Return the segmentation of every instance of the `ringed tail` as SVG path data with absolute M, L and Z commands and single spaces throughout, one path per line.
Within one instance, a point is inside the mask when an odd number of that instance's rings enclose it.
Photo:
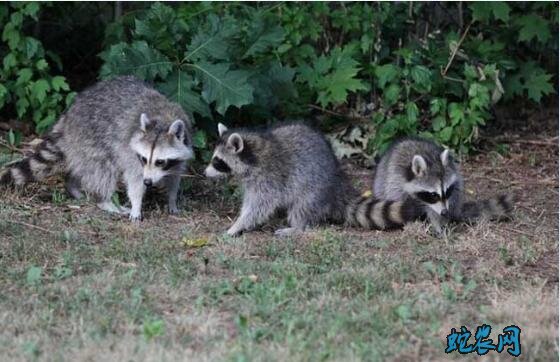
M 374 197 L 366 197 L 362 196 L 349 204 L 346 209 L 346 221 L 351 225 L 360 226 L 367 229 L 387 230 L 401 228 L 407 223 L 419 217 L 421 210 L 416 202 L 409 198 L 403 201 L 396 201 L 380 200 Z
M 0 172 L 0 185 L 13 185 L 20 186 L 31 182 L 38 181 L 54 173 L 57 165 L 63 160 L 63 153 L 55 143 L 60 136 L 55 133 L 51 133 L 39 144 L 32 155 L 21 160 L 7 165 L 6 169 Z
M 462 219 L 467 221 L 478 218 L 483 217 L 490 219 L 496 219 L 507 218 L 513 209 L 513 199 L 512 195 L 501 195 L 496 197 L 485 200 L 482 200 L 470 202 L 466 202 L 462 205 L 461 216 Z

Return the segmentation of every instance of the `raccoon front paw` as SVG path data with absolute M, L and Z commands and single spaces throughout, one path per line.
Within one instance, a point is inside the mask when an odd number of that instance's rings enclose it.
M 242 229 L 239 229 L 234 225 L 228 229 L 226 233 L 228 235 L 232 237 L 237 237 L 241 235 L 242 231 Z
M 139 223 L 143 220 L 142 219 L 141 213 L 137 213 L 131 212 L 129 216 L 129 220 L 133 222 L 134 223 Z
M 176 205 L 169 205 L 168 208 L 168 213 L 172 215 L 178 214 L 179 213 L 179 209 L 178 208 Z

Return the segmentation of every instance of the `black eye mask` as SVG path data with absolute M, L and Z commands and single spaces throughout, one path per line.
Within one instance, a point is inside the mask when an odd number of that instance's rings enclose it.
M 231 168 L 221 159 L 218 157 L 214 157 L 211 163 L 214 168 L 218 171 L 224 173 L 229 173 L 231 172 Z
M 165 163 L 162 168 L 162 169 L 166 171 L 178 165 L 182 162 L 180 159 L 167 159 Z
M 423 191 L 425 192 L 418 192 L 416 193 L 416 197 L 420 200 L 429 204 L 434 204 L 440 201 L 441 197 L 437 193 L 433 192 L 429 192 Z
M 452 195 L 455 190 L 456 186 L 457 185 L 453 184 L 449 186 L 449 187 L 445 192 L 444 198 L 447 199 L 449 199 Z
M 456 184 L 451 184 L 445 192 L 443 198 L 437 193 L 424 191 L 425 192 L 418 192 L 416 193 L 416 197 L 420 200 L 429 204 L 433 204 L 443 200 L 445 200 L 449 199 L 452 195 L 456 188 Z

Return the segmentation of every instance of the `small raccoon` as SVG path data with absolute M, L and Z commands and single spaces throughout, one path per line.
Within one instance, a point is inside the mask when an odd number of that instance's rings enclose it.
M 66 172 L 66 188 L 73 197 L 80 198 L 83 191 L 93 196 L 101 208 L 109 212 L 128 213 L 131 220 L 141 220 L 141 206 L 144 193 L 149 187 L 163 184 L 168 189 L 168 209 L 172 214 L 178 211 L 176 203 L 181 174 L 186 167 L 186 162 L 193 157 L 189 119 L 178 104 L 172 103 L 155 90 L 133 77 L 119 77 L 114 79 L 100 82 L 79 94 L 72 105 L 60 118 L 31 156 L 9 166 L 0 176 L 0 184 L 21 185 L 38 180 L 57 172 Z M 126 184 L 128 197 L 131 203 L 131 209 L 117 207 L 110 201 L 121 177 Z
M 487 200 L 472 202 L 463 202 L 464 182 L 459 168 L 453 159 L 449 151 L 431 141 L 418 138 L 404 138 L 393 143 L 381 157 L 375 172 L 373 191 L 377 198 L 396 201 L 411 198 L 415 199 L 423 209 L 422 216 L 427 216 L 438 234 L 442 232 L 442 225 L 448 221 L 468 221 L 484 216 L 491 218 L 498 218 L 506 216 L 512 209 L 512 199 L 510 195 L 503 195 Z
M 236 235 L 252 229 L 268 220 L 277 210 L 286 210 L 290 228 L 279 229 L 276 234 L 287 235 L 326 221 L 342 222 L 367 228 L 382 229 L 390 229 L 399 227 L 417 216 L 415 212 L 418 208 L 412 200 L 389 202 L 360 196 L 348 180 L 341 168 L 328 142 L 323 135 L 300 123 L 292 123 L 270 128 L 262 131 L 240 129 L 231 131 L 221 124 L 217 125 L 220 139 L 214 151 L 212 159 L 205 171 L 206 177 L 218 177 L 232 175 L 240 181 L 244 191 L 242 208 L 239 217 L 226 233 Z

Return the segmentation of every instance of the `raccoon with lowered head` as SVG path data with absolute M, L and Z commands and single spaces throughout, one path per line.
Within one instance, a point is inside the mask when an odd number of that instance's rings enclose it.
M 226 233 L 230 235 L 237 235 L 244 231 L 250 230 L 263 223 L 279 210 L 286 211 L 290 227 L 278 230 L 277 235 L 287 235 L 326 221 L 342 222 L 367 228 L 388 229 L 399 227 L 416 216 L 417 207 L 411 201 L 380 201 L 370 197 L 360 197 L 343 172 L 328 142 L 323 135 L 302 124 L 292 123 L 270 128 L 262 131 L 240 129 L 236 130 L 229 130 L 222 124 L 217 125 L 220 139 L 214 151 L 212 159 L 205 171 L 207 177 L 233 176 L 241 182 L 243 189 L 243 201 L 239 217 Z
M 494 219 L 506 216 L 512 209 L 512 199 L 510 195 L 503 195 L 487 200 L 472 202 L 465 202 L 463 198 L 464 194 L 464 182 L 459 168 L 448 150 L 431 141 L 419 138 L 404 138 L 393 143 L 381 157 L 375 172 L 373 190 L 375 196 L 380 199 L 396 201 L 414 198 L 422 208 L 422 216 L 427 216 L 438 235 L 443 231 L 442 226 L 448 221 L 469 221 L 482 216 Z
M 176 203 L 181 174 L 186 166 L 186 162 L 193 157 L 189 119 L 180 106 L 167 100 L 164 96 L 142 82 L 132 77 L 120 77 L 100 82 L 79 94 L 70 108 L 62 115 L 46 138 L 38 146 L 33 155 L 9 166 L 0 176 L 0 184 L 20 185 L 39 180 L 55 172 L 64 172 L 66 176 L 66 186 L 69 193 L 76 198 L 83 196 L 82 191 L 94 197 L 99 207 L 109 212 L 128 213 L 131 220 L 141 220 L 141 206 L 144 193 L 150 186 L 163 185 L 168 189 L 168 210 L 172 213 L 178 212 Z M 115 206 L 110 200 L 121 178 L 125 182 L 131 209 Z

